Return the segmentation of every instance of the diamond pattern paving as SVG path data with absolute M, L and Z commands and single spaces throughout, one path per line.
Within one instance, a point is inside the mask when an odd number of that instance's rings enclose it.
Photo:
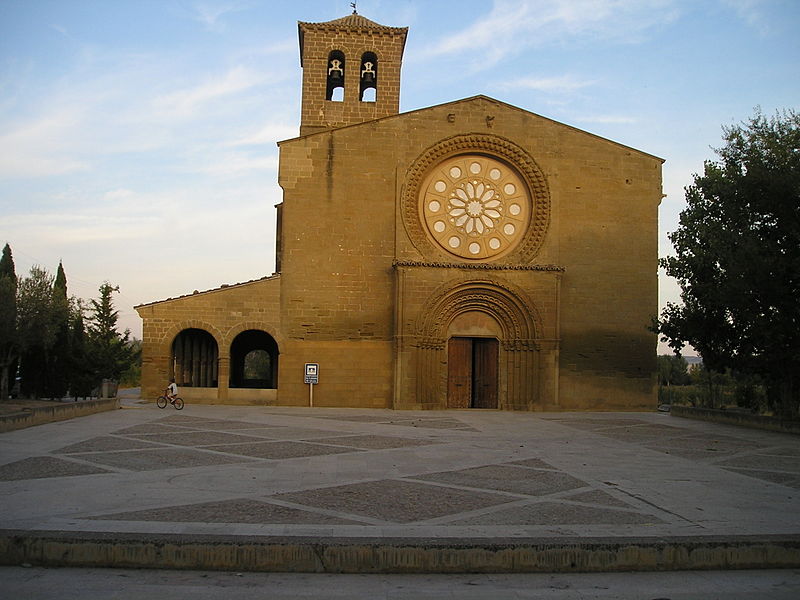
M 190 430 L 195 430 L 196 428 L 188 426 L 176 426 L 157 423 L 151 423 L 147 424 L 136 425 L 115 431 L 114 434 L 121 435 L 150 434 L 157 434 L 183 432 Z
M 456 419 L 443 418 L 439 419 L 433 418 L 421 418 L 419 419 L 413 419 L 391 420 L 388 424 L 396 426 L 401 426 L 416 427 L 432 429 L 449 429 L 467 431 L 473 431 L 477 432 L 478 430 Z
M 111 514 L 117 507 L 102 509 L 102 504 L 82 513 L 86 519 L 174 523 L 217 524 L 369 526 L 400 524 L 475 526 L 537 526 L 547 528 L 575 525 L 655 525 L 673 521 L 668 512 L 651 514 L 654 509 L 596 482 L 584 471 L 566 472 L 536 456 L 517 461 L 517 441 L 503 458 L 489 458 L 486 464 L 461 469 L 449 465 L 464 465 L 451 447 L 454 438 L 464 441 L 466 451 L 483 451 L 470 445 L 474 435 L 449 435 L 442 449 L 440 467 L 404 462 L 404 478 L 384 479 L 397 463 L 417 454 L 413 448 L 442 443 L 441 431 L 478 431 L 454 416 L 390 414 L 312 415 L 292 420 L 273 412 L 255 415 L 260 422 L 206 418 L 168 411 L 155 421 L 121 428 L 100 436 L 88 431 L 84 440 L 51 450 L 48 456 L 38 456 L 0 466 L 0 481 L 106 474 L 98 480 L 114 485 L 116 478 L 132 478 L 125 471 L 139 472 L 214 467 L 241 464 L 254 467 L 229 469 L 230 480 L 249 484 L 240 491 L 224 486 L 213 502 L 177 505 L 173 494 Z M 631 452 L 652 450 L 705 462 L 702 468 L 726 471 L 758 480 L 800 489 L 800 451 L 791 437 L 778 437 L 768 440 L 718 430 L 714 436 L 652 420 L 596 415 L 589 417 L 543 417 L 576 430 L 558 430 L 570 436 L 584 438 L 579 429 L 640 446 L 626 448 Z M 342 461 L 342 473 L 319 473 L 320 479 L 305 477 L 302 467 L 309 461 L 283 465 L 263 462 L 358 453 L 358 460 Z M 281 482 L 270 491 L 306 489 L 263 496 L 266 491 L 254 492 L 252 481 L 265 473 Z M 335 459 L 310 463 L 328 465 L 335 471 L 338 467 Z M 418 474 L 418 467 L 439 472 Z M 203 472 L 190 480 L 204 482 Z M 182 495 L 182 502 L 194 500 L 192 495 Z M 227 493 L 246 497 L 225 499 Z M 493 421 L 489 419 L 482 428 L 491 428 Z
M 625 508 L 633 508 L 629 504 L 601 490 L 593 490 L 563 497 L 566 500 L 591 504 L 595 504 Z
M 563 472 L 539 470 L 510 465 L 491 465 L 466 469 L 418 476 L 413 479 L 432 481 L 467 487 L 502 491 L 535 496 L 585 487 L 589 484 Z
M 625 418 L 619 419 L 610 418 L 606 419 L 600 418 L 565 418 L 560 417 L 556 418 L 546 418 L 545 420 L 557 422 L 562 425 L 578 429 L 587 430 L 592 430 L 618 426 L 632 426 L 645 424 L 646 422 L 636 419 L 629 419 Z
M 176 448 L 165 448 L 157 450 L 142 450 L 134 452 L 112 452 L 81 455 L 81 459 L 104 465 L 136 471 L 146 471 L 176 468 L 199 467 L 245 462 L 249 459 L 242 457 L 228 456 L 210 452 Z
M 521 506 L 516 506 L 498 510 L 490 513 L 450 522 L 454 525 L 545 525 L 612 524 L 648 524 L 663 523 L 663 521 L 653 516 L 629 511 L 605 509 L 587 506 L 582 506 L 565 503 L 542 502 Z
M 130 436 L 148 441 L 152 441 L 175 445 L 188 446 L 206 446 L 210 445 L 243 443 L 261 441 L 261 438 L 251 436 L 210 431 L 191 431 L 183 433 L 155 434 L 138 434 Z
M 201 427 L 207 430 L 218 431 L 237 430 L 241 429 L 243 430 L 265 428 L 276 428 L 282 426 L 277 426 L 267 423 L 256 423 L 237 421 L 213 421 L 206 423 L 199 423 L 195 424 L 195 427 Z
M 8 464 L 0 466 L 0 481 L 7 481 L 88 475 L 109 472 L 104 469 L 48 456 L 39 456 L 25 459 Z
M 163 448 L 164 446 L 145 441 L 112 436 L 100 436 L 61 448 L 53 453 L 65 454 L 130 450 L 145 449 Z
M 645 444 L 648 448 L 679 456 L 686 458 L 697 459 L 715 458 L 760 448 L 759 444 L 735 438 L 721 437 L 710 439 L 705 436 L 691 436 L 667 441 L 661 440 L 657 442 Z
M 234 499 L 236 500 L 220 501 L 119 513 L 110 515 L 94 516 L 89 518 L 97 520 L 152 521 L 175 522 L 276 524 L 362 524 L 361 522 L 313 512 L 247 499 Z
M 236 455 L 275 460 L 324 455 L 340 454 L 361 451 L 352 448 L 348 448 L 310 443 L 288 441 L 278 442 L 261 441 L 256 443 L 215 446 L 209 446 L 205 449 Z
M 358 436 L 350 436 L 331 438 L 316 439 L 315 442 L 335 445 L 348 446 L 365 449 L 385 449 L 429 445 L 438 443 L 437 441 L 431 440 L 407 438 L 403 438 L 391 436 L 367 435 L 360 435 Z
M 424 520 L 510 502 L 510 497 L 487 493 L 466 491 L 400 480 L 380 480 L 376 481 L 274 495 L 270 497 L 303 505 L 324 508 L 335 507 L 336 511 L 381 519 L 389 522 L 402 523 Z

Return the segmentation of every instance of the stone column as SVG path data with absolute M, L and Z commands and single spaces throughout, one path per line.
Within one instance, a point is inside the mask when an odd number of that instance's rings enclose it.
M 218 400 L 224 403 L 228 400 L 229 394 L 230 362 L 230 355 L 220 355 L 218 359 Z

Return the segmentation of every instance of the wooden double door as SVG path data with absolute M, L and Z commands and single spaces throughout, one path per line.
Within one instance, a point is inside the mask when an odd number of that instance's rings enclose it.
M 499 345 L 496 338 L 451 337 L 448 343 L 448 381 L 447 408 L 498 408 L 498 351 Z

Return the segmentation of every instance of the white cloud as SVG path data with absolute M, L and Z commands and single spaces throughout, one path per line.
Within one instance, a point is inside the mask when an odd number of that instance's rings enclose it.
M 211 78 L 193 87 L 173 92 L 155 98 L 153 103 L 156 110 L 166 115 L 187 118 L 193 117 L 196 110 L 206 103 L 245 91 L 266 81 L 265 74 L 240 65 L 230 70 L 222 76 Z
M 574 118 L 574 121 L 582 123 L 609 124 L 635 124 L 640 120 L 635 117 L 619 115 L 586 115 L 584 116 L 579 116 Z
M 280 123 L 269 123 L 254 133 L 246 134 L 231 141 L 226 145 L 235 147 L 242 146 L 249 146 L 270 144 L 274 145 L 279 141 L 296 137 L 299 131 L 296 124 Z
M 84 116 L 82 110 L 75 107 L 64 107 L 25 122 L 9 132 L 0 135 L 0 176 L 9 177 L 31 177 L 70 173 L 87 169 L 89 165 L 78 157 L 67 155 L 68 145 L 67 140 L 78 135 Z
M 533 77 L 524 77 L 509 81 L 500 86 L 507 89 L 527 89 L 544 92 L 553 93 L 559 93 L 572 92 L 579 89 L 593 85 L 596 82 L 589 80 L 579 80 L 569 75 L 562 75 L 564 76 L 539 78 Z
M 248 3 L 238 2 L 225 2 L 221 3 L 207 2 L 202 2 L 191 7 L 191 12 L 192 18 L 203 24 L 207 29 L 212 30 L 219 29 L 221 25 L 220 21 L 221 17 L 229 13 L 237 12 L 245 10 L 250 7 Z
M 733 10 L 739 18 L 758 31 L 761 35 L 768 33 L 769 29 L 764 16 L 763 10 L 765 4 L 763 0 L 722 0 L 724 4 Z
M 252 155 L 241 152 L 214 152 L 203 160 L 195 158 L 187 169 L 188 172 L 200 173 L 214 177 L 226 177 L 242 175 L 247 172 L 254 171 L 277 173 L 278 160 L 277 154 L 267 155 Z
M 473 23 L 458 33 L 447 36 L 426 50 L 427 55 L 465 53 L 471 54 L 482 68 L 489 68 L 508 55 L 514 55 L 528 48 L 554 41 L 565 43 L 583 39 L 603 39 L 621 42 L 635 42 L 648 30 L 676 19 L 677 13 L 673 0 L 642 0 L 635 2 L 624 0 L 495 0 L 489 13 L 478 17 Z

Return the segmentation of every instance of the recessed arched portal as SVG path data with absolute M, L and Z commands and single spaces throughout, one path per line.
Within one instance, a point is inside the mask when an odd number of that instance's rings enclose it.
M 210 333 L 202 329 L 190 328 L 181 331 L 176 337 L 172 345 L 172 358 L 170 366 L 170 376 L 174 377 L 178 386 L 189 387 L 218 387 L 218 361 L 219 355 L 217 342 Z
M 277 389 L 278 359 L 279 352 L 277 344 L 273 337 L 264 331 L 256 330 L 247 330 L 236 336 L 231 345 L 230 388 L 246 388 Z
M 493 315 L 481 310 L 466 310 L 456 315 L 447 328 L 448 342 L 448 375 L 447 408 L 498 408 L 498 338 L 502 336 L 502 328 Z
M 417 329 L 415 359 L 416 397 L 425 403 L 446 408 L 530 408 L 537 403 L 541 379 L 537 331 L 541 331 L 539 313 L 521 289 L 499 280 L 474 280 L 443 284 L 431 297 L 420 314 Z

